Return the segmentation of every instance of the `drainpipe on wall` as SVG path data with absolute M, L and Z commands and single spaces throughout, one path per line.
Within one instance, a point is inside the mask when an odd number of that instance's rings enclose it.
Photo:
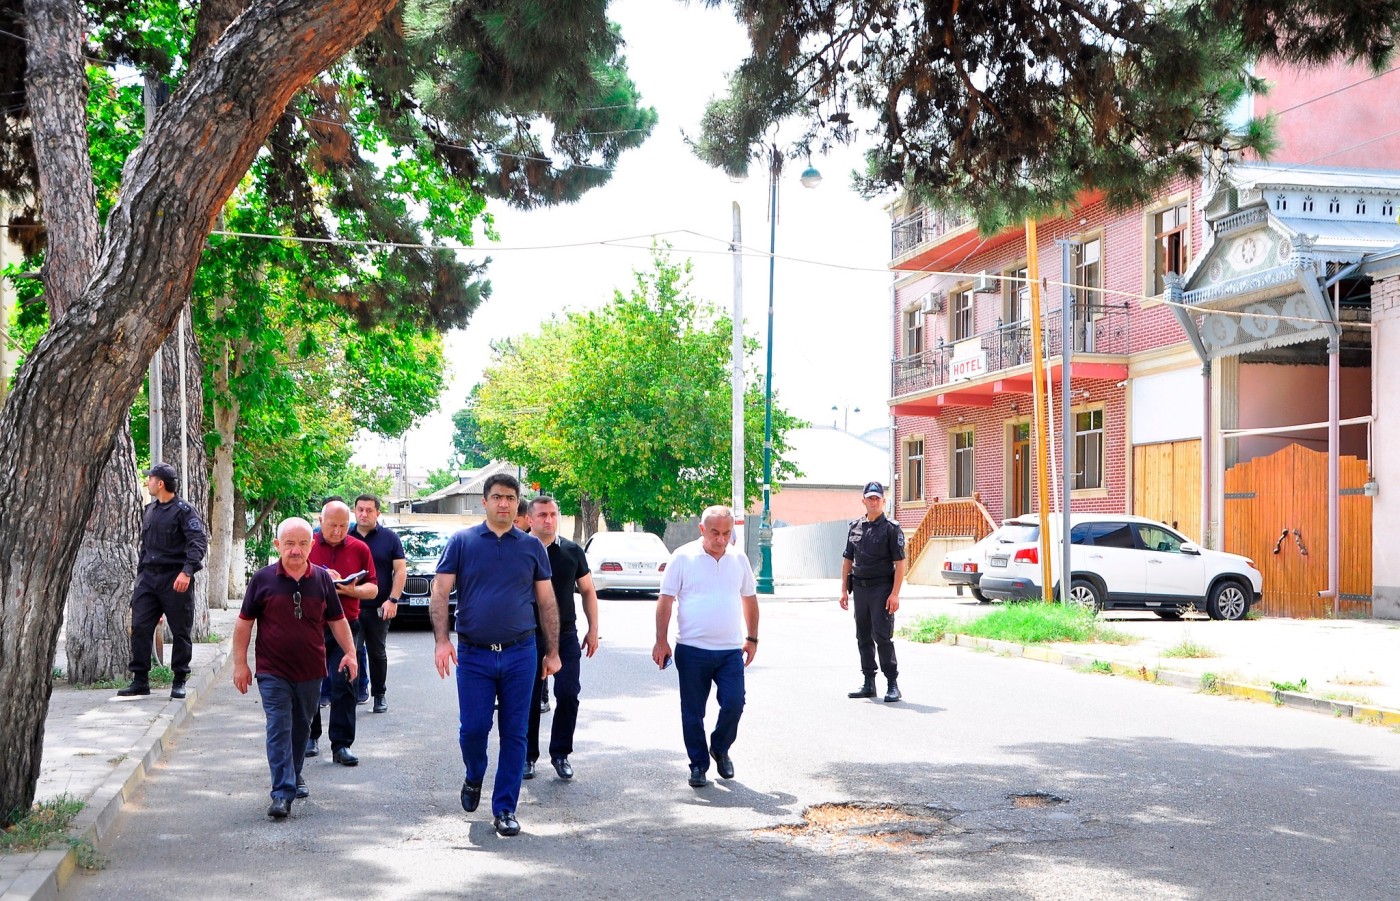
M 1333 285 L 1333 315 L 1338 324 L 1336 336 L 1331 338 L 1328 345 L 1329 359 L 1328 394 L 1329 411 L 1328 434 L 1328 592 L 1332 599 L 1334 616 L 1340 614 L 1339 558 L 1340 554 L 1340 460 L 1339 431 L 1340 409 L 1340 282 Z

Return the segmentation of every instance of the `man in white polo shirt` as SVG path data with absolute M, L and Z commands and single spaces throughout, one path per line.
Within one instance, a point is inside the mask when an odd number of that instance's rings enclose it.
M 652 660 L 663 670 L 672 660 L 672 649 L 667 639 L 673 604 L 678 604 L 678 632 L 674 655 L 679 681 L 683 735 L 690 763 L 690 786 L 705 787 L 710 758 L 715 760 L 718 774 L 726 780 L 735 777 L 729 754 L 745 703 L 744 670 L 757 654 L 759 611 L 753 572 L 745 553 L 730 544 L 735 519 L 729 507 L 711 506 L 702 513 L 699 527 L 701 538 L 677 549 L 666 566 L 657 607 L 657 637 Z M 719 716 L 707 744 L 704 732 L 704 719 L 712 682 L 716 688 Z

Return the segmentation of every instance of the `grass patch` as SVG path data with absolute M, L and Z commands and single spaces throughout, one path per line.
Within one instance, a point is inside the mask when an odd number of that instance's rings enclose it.
M 1162 651 L 1162 656 L 1174 658 L 1207 658 L 1219 656 L 1212 648 L 1195 642 L 1188 638 Z
M 84 807 L 84 802 L 64 794 L 48 801 L 36 802 L 25 816 L 16 819 L 12 825 L 0 832 L 0 852 L 10 853 L 39 851 L 57 839 L 64 836 L 71 822 Z
M 961 631 L 962 621 L 947 614 L 941 614 L 936 616 L 923 617 L 914 621 L 911 625 L 899 630 L 902 636 L 912 641 L 923 643 L 936 643 L 941 641 L 949 631 Z
M 1109 662 L 1095 659 L 1082 668 L 1086 672 L 1110 675 L 1113 673 L 1112 666 Z
M 151 667 L 148 677 L 152 687 L 167 686 L 173 682 L 174 674 L 169 666 L 161 665 Z M 89 689 L 95 689 L 110 690 L 123 688 L 127 686 L 130 680 L 125 678 L 118 679 L 104 679 L 79 687 Z
M 1206 672 L 1201 675 L 1200 680 L 1200 690 L 1206 693 L 1215 694 L 1220 691 L 1219 678 L 1214 672 Z
M 962 634 L 1023 644 L 1041 644 L 1058 642 L 1130 644 L 1140 639 L 1129 634 L 1100 624 L 1094 613 L 1077 606 L 1065 606 L 1053 603 L 1030 602 L 1004 605 L 987 616 L 957 625 L 956 631 Z
M 1362 676 L 1353 676 L 1345 674 L 1340 674 L 1329 680 L 1336 684 L 1349 686 L 1370 687 L 1380 687 L 1386 684 L 1372 675 Z
M 1271 681 L 1271 686 L 1274 691 L 1281 692 L 1289 692 L 1306 693 L 1308 684 L 1307 679 L 1304 677 L 1295 682 L 1289 681 Z
M 1343 702 L 1367 704 L 1371 703 L 1370 698 L 1364 694 L 1355 692 L 1343 691 L 1328 691 L 1320 694 L 1319 697 L 1326 700 Z
M 211 632 L 201 640 L 201 643 L 217 644 L 222 642 L 223 638 L 219 633 Z

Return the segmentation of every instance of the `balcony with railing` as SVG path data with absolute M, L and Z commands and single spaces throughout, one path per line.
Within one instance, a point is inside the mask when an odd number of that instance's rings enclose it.
M 990 406 L 997 394 L 1029 394 L 1032 335 L 1028 320 L 1006 323 L 999 320 L 994 328 L 953 344 L 939 339 L 937 346 L 893 360 L 891 396 L 905 401 L 896 404 L 895 412 L 926 413 L 925 407 L 956 406 Z M 1125 378 L 1126 363 L 1118 357 L 1126 357 L 1130 346 L 1129 323 L 1126 303 L 1091 308 L 1088 317 L 1071 322 L 1072 359 L 1071 378 Z M 1062 325 L 1058 309 L 1049 313 L 1043 340 L 1049 369 L 1057 373 L 1062 356 Z
M 892 243 L 891 258 L 896 260 L 917 250 L 921 247 L 963 227 L 972 222 L 971 215 L 960 212 L 947 212 L 920 206 L 912 212 L 895 220 L 892 225 Z

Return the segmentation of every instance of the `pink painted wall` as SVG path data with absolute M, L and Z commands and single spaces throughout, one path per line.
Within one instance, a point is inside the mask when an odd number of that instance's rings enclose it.
M 1367 82 L 1372 73 L 1363 66 L 1339 65 L 1307 70 L 1284 68 L 1276 64 L 1258 63 L 1255 73 L 1272 84 L 1268 94 L 1255 97 L 1255 116 L 1277 111 L 1276 134 L 1281 143 L 1269 162 L 1369 168 L 1400 168 L 1400 135 L 1394 133 L 1394 98 L 1400 94 L 1400 71 L 1392 71 Z M 1326 98 L 1320 96 L 1339 89 L 1344 89 Z
M 1271 364 L 1241 364 L 1239 380 L 1240 429 L 1260 428 L 1326 421 L 1328 417 L 1327 368 L 1319 366 L 1290 366 Z M 1290 443 L 1300 443 L 1313 450 L 1326 452 L 1327 446 L 1326 428 L 1276 437 L 1266 436 L 1239 439 L 1239 462 L 1271 454 Z M 1371 414 L 1371 368 L 1345 368 L 1341 368 L 1341 419 L 1346 419 Z M 1358 425 L 1341 428 L 1340 435 L 1342 454 L 1368 459 L 1366 426 Z
M 852 520 L 864 514 L 859 488 L 808 488 L 797 486 L 786 486 L 772 492 L 770 505 L 774 521 L 794 526 L 842 520 Z M 761 508 L 760 502 L 751 514 L 751 521 L 757 523 Z

